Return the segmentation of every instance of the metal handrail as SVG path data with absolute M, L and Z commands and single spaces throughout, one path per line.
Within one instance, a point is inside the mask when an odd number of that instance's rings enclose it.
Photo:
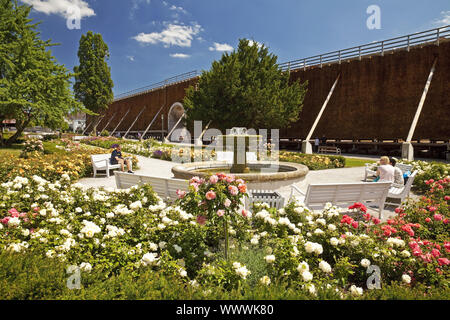
M 281 71 L 290 71 L 301 68 L 305 69 L 310 67 L 339 62 L 353 58 L 361 58 L 368 55 L 379 54 L 383 55 L 388 51 L 396 50 L 405 48 L 409 51 L 410 47 L 415 45 L 429 43 L 436 43 L 438 46 L 441 38 L 450 38 L 450 25 L 445 26 L 416 33 L 380 41 L 370 43 L 341 50 L 329 52 L 324 54 L 317 55 L 306 58 L 294 60 L 279 64 Z M 113 101 L 118 101 L 133 96 L 143 94 L 180 82 L 187 81 L 200 76 L 200 72 L 196 70 L 190 72 L 184 73 L 154 84 L 117 95 Z
M 321 65 L 328 63 L 340 62 L 347 59 L 354 58 L 361 58 L 367 55 L 379 53 L 383 56 L 386 51 L 401 49 L 405 48 L 409 50 L 411 46 L 419 44 L 432 43 L 439 44 L 440 39 L 445 38 L 450 38 L 450 25 L 442 27 L 394 38 L 362 45 L 353 47 L 347 49 L 335 51 L 302 59 L 295 60 L 279 64 L 279 67 L 284 71 Z
M 176 83 L 189 80 L 198 76 L 199 72 L 196 70 L 189 72 L 178 75 L 175 76 L 151 85 L 132 90 L 115 96 L 114 101 L 118 101 L 133 96 L 147 93 Z

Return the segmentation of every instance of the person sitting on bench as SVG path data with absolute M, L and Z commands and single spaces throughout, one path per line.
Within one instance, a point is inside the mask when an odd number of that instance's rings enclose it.
M 394 168 L 394 183 L 400 185 L 404 185 L 404 180 L 403 173 L 400 168 L 396 167 L 396 159 L 395 159 L 391 157 L 390 159 L 390 163 Z
M 382 156 L 380 159 L 379 163 L 380 163 L 376 172 L 376 176 L 380 179 L 376 179 L 373 181 L 380 182 L 394 182 L 394 178 L 395 172 L 394 168 L 390 163 L 390 159 L 386 156 Z
M 127 166 L 128 173 L 134 173 L 131 169 L 131 160 L 127 158 L 124 159 L 122 156 L 121 150 L 121 146 L 118 144 L 117 144 L 111 155 L 110 162 L 112 164 L 120 164 L 121 166 L 121 170 L 124 171 L 125 171 L 124 165 L 126 164 Z

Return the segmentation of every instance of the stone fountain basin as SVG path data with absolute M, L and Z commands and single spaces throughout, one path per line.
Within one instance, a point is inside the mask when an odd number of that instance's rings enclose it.
M 237 178 L 241 178 L 246 182 L 249 189 L 273 190 L 299 182 L 305 179 L 305 176 L 308 174 L 309 170 L 305 165 L 287 162 L 253 162 L 246 165 L 252 170 L 262 170 L 258 173 L 252 173 L 232 174 Z M 172 172 L 175 178 L 188 180 L 195 176 L 202 177 L 207 177 L 210 173 L 200 172 L 198 170 L 215 168 L 217 173 L 230 170 L 232 164 L 230 163 L 219 161 L 210 161 L 208 162 L 198 162 L 182 164 L 173 167 Z

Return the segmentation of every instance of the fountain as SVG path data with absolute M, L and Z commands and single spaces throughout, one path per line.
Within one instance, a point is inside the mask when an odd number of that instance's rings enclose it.
M 249 188 L 254 189 L 272 190 L 295 183 L 303 180 L 308 172 L 308 168 L 303 165 L 294 163 L 274 161 L 261 161 L 261 155 L 257 152 L 253 153 L 256 157 L 255 161 L 248 161 L 247 152 L 261 150 L 262 136 L 258 135 L 249 135 L 246 128 L 232 128 L 229 134 L 218 136 L 216 140 L 217 141 L 216 150 L 224 150 L 229 153 L 233 153 L 232 159 L 226 159 L 229 161 L 214 161 L 187 163 L 175 166 L 172 169 L 175 178 L 188 180 L 195 176 L 204 177 L 214 173 L 230 173 L 246 181 Z

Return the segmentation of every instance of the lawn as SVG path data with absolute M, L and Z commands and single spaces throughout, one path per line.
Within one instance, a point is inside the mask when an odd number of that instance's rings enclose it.
M 365 166 L 365 163 L 373 163 L 377 162 L 373 160 L 363 159 L 353 158 L 345 157 L 346 160 L 345 165 L 346 168 L 357 167 L 361 167 Z

